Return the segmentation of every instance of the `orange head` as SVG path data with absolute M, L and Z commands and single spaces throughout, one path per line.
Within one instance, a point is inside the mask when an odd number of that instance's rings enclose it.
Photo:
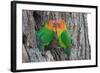
M 49 25 L 48 28 L 54 31 L 55 31 L 55 25 L 54 27 L 55 22 L 56 21 L 52 19 L 52 20 L 49 21 Z
M 64 30 L 66 29 L 66 26 L 63 20 L 61 19 L 59 19 L 58 22 L 58 27 L 56 28 Z

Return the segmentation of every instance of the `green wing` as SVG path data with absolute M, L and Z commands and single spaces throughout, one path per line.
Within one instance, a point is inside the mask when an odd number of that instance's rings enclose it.
M 39 38 L 43 45 L 49 45 L 52 40 L 54 36 L 54 32 L 52 30 L 48 29 L 45 27 L 41 28 L 37 33 L 37 37 Z
M 61 35 L 61 39 L 64 44 L 65 44 L 66 48 L 70 48 L 72 44 L 72 39 L 70 33 L 67 31 L 63 31 Z
M 61 39 L 63 43 L 66 47 L 65 49 L 64 47 L 64 53 L 68 54 L 66 55 L 69 56 L 70 56 L 70 53 L 71 49 L 70 49 L 72 45 L 72 39 L 70 33 L 67 31 L 63 31 L 61 35 Z

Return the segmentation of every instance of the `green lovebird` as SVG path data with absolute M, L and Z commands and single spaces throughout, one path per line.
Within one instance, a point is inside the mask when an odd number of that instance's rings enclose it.
M 40 40 L 43 46 L 47 46 L 52 42 L 54 35 L 55 32 L 53 31 L 55 31 L 54 24 L 55 21 L 53 20 L 49 20 L 51 21 L 46 21 L 44 24 L 44 26 L 40 28 L 41 29 L 37 32 L 37 36 Z
M 56 29 L 58 40 L 59 46 L 64 49 L 64 53 L 69 57 L 70 55 L 72 43 L 72 39 L 70 33 L 69 33 L 67 28 L 66 25 L 62 19 L 59 19 L 57 23 L 58 23 L 57 30 Z

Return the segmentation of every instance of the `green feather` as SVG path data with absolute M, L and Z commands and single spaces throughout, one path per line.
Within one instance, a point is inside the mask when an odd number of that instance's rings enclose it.
M 67 31 L 63 31 L 61 35 L 61 39 L 62 41 L 66 46 L 66 48 L 70 48 L 72 43 L 72 41 L 70 33 Z
M 40 40 L 44 46 L 49 45 L 51 42 L 54 36 L 54 32 L 51 30 L 45 27 L 43 27 L 37 32 L 37 36 Z
M 62 47 L 64 49 L 64 53 L 68 55 L 66 56 L 70 56 L 70 49 L 72 45 L 72 41 L 71 36 L 69 32 L 65 30 L 65 32 L 64 30 L 58 38 L 58 40 L 60 47 Z

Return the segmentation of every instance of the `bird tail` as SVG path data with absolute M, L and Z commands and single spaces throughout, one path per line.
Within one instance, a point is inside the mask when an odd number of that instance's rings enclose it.
M 64 54 L 66 54 L 69 59 L 71 53 L 71 49 L 69 48 L 65 48 L 64 50 Z

